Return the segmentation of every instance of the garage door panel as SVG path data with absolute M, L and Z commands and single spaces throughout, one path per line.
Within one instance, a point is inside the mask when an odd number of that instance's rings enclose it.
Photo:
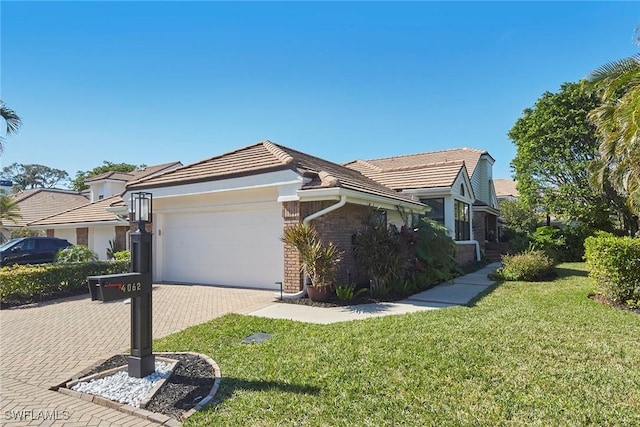
M 283 280 L 283 246 L 279 239 L 283 228 L 280 205 L 275 205 L 269 209 L 228 211 L 222 212 L 198 213 L 164 214 L 162 232 L 162 279 L 166 281 L 258 287 L 275 289 L 274 282 Z

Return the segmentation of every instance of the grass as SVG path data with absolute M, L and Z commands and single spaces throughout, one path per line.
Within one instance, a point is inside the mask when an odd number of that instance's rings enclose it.
M 194 351 L 210 355 L 222 368 L 223 380 L 214 404 L 191 417 L 185 426 L 236 425 L 268 426 L 277 425 L 341 426 L 420 425 L 456 426 L 465 425 L 640 425 L 640 316 L 601 305 L 588 299 L 591 288 L 581 263 L 560 265 L 558 278 L 550 282 L 506 282 L 471 308 L 461 307 L 329 325 L 315 325 L 237 315 L 228 315 L 157 341 L 154 348 L 158 351 Z M 243 338 L 255 332 L 273 333 L 272 339 L 260 344 L 240 344 Z

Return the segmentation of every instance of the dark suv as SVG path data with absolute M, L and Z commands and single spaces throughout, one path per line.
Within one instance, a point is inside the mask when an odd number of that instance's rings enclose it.
M 56 254 L 59 250 L 67 247 L 72 246 L 67 240 L 50 237 L 26 237 L 11 240 L 0 246 L 0 265 L 5 266 L 15 264 L 30 264 L 49 263 L 53 262 Z

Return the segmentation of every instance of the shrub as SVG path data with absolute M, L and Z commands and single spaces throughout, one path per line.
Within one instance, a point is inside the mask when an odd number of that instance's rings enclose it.
M 451 279 L 460 273 L 457 266 L 455 258 L 456 245 L 454 241 L 448 236 L 446 227 L 436 221 L 426 218 L 422 218 L 418 224 L 416 229 L 417 239 L 415 246 L 416 255 L 418 260 L 417 268 L 418 272 L 424 272 L 431 277 L 439 281 L 445 281 Z
M 586 238 L 594 234 L 595 230 L 583 225 L 569 226 L 565 229 L 547 226 L 540 227 L 530 236 L 531 240 L 531 244 L 534 249 L 542 250 L 556 262 L 579 262 L 583 260 L 584 256 L 584 242 Z
M 22 300 L 26 302 L 35 299 L 42 300 L 53 295 L 77 290 L 87 286 L 87 276 L 109 274 L 128 273 L 130 265 L 128 261 L 116 261 L 114 262 L 100 262 L 32 265 L 16 265 L 0 268 L 0 299 L 4 302 L 8 300 Z
M 546 279 L 553 275 L 554 271 L 554 264 L 552 259 L 543 251 L 531 249 L 516 255 L 506 255 L 502 257 L 503 266 L 491 275 L 491 278 L 495 280 L 520 281 L 533 281 Z
M 388 227 L 385 221 L 381 220 L 380 210 L 370 209 L 363 220 L 362 226 L 357 232 L 354 239 L 354 250 L 355 262 L 358 270 L 366 274 L 370 279 L 372 296 L 383 295 L 389 292 L 392 283 L 405 278 L 415 260 L 415 253 L 411 243 L 414 239 L 413 233 L 404 228 L 400 232 L 394 227 Z
M 59 251 L 56 255 L 56 263 L 68 263 L 91 262 L 95 262 L 99 260 L 97 254 L 87 247 L 80 245 L 76 245 L 74 246 L 70 246 L 66 248 Z
M 350 300 L 363 293 L 367 292 L 367 289 L 365 288 L 356 289 L 356 286 L 353 284 L 347 284 L 345 285 L 340 285 L 336 286 L 336 293 L 337 297 L 341 300 L 346 301 Z
M 113 253 L 113 256 L 116 261 L 129 261 L 131 257 L 130 251 L 128 250 L 121 250 L 123 251 L 118 251 Z
M 640 302 L 640 240 L 628 237 L 616 237 L 601 233 L 596 236 L 587 238 L 585 242 L 585 256 L 589 273 L 593 283 L 595 292 L 613 302 L 625 304 L 631 307 L 639 306 Z

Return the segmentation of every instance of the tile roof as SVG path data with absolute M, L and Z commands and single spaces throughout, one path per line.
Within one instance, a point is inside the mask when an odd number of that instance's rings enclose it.
M 405 167 L 427 165 L 437 163 L 447 163 L 459 161 L 464 161 L 470 178 L 479 160 L 482 155 L 489 155 L 488 151 L 464 147 L 464 148 L 451 149 L 438 151 L 391 157 L 366 160 L 364 162 L 384 170 Z
M 427 188 L 449 187 L 453 185 L 461 170 L 465 168 L 465 164 L 462 160 L 429 164 L 406 165 L 389 168 L 385 168 L 375 165 L 368 161 L 356 160 L 345 165 L 360 172 L 366 176 L 392 189 L 397 190 Z
M 517 198 L 519 194 L 516 187 L 516 182 L 510 179 L 494 179 L 494 186 L 496 194 L 496 197 L 500 198 L 501 197 L 507 197 L 509 196 Z
M 113 213 L 107 211 L 106 208 L 118 203 L 122 202 L 122 198 L 118 194 L 110 197 L 67 210 L 32 222 L 28 225 L 35 226 L 48 226 L 79 223 L 94 222 L 109 222 L 118 220 L 118 217 Z
M 51 188 L 39 188 L 20 192 L 10 196 L 12 201 L 20 207 L 20 213 L 23 217 L 13 222 L 5 220 L 4 225 L 8 227 L 22 227 L 33 221 L 79 206 L 85 205 L 90 202 L 87 198 L 75 191 Z
M 123 172 L 109 171 L 89 178 L 84 182 L 91 182 L 106 179 L 118 180 L 127 182 L 141 179 L 148 176 L 161 172 L 166 169 L 168 169 L 177 165 L 182 165 L 181 162 L 170 162 L 162 164 L 144 167 L 127 173 Z
M 270 141 L 263 141 L 256 144 L 175 169 L 128 184 L 127 190 L 162 187 L 217 180 L 287 169 L 294 170 L 303 175 L 311 178 L 310 182 L 304 185 L 302 189 L 308 189 L 332 187 L 339 187 L 394 199 L 405 202 L 418 203 L 365 176 L 353 169 L 276 144 Z

